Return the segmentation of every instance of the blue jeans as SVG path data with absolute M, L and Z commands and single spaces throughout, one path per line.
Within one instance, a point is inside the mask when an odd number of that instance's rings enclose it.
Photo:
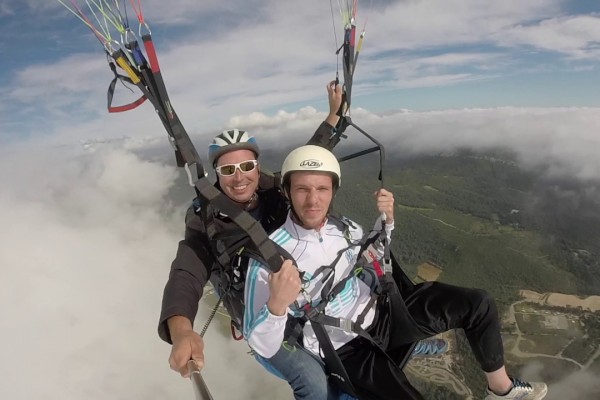
M 282 346 L 274 356 L 267 359 L 255 353 L 256 360 L 268 371 L 278 377 L 288 382 L 293 391 L 295 399 L 300 400 L 355 400 L 353 397 L 341 392 L 336 388 L 331 386 L 328 382 L 323 361 L 302 347 L 297 346 L 292 348 Z

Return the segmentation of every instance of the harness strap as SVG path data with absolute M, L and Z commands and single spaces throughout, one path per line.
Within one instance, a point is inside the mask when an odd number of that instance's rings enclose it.
M 323 287 L 321 291 L 321 299 L 329 299 L 333 292 L 334 297 L 342 291 L 347 281 L 355 275 L 352 274 L 343 279 L 332 289 L 333 283 L 335 279 L 335 267 L 345 252 L 355 246 L 351 244 L 349 246 L 342 249 L 337 253 L 336 257 L 330 265 L 326 266 L 322 266 L 318 268 L 315 272 L 314 276 L 316 276 L 322 272 L 327 271 L 326 273 L 323 273 L 323 278 L 321 278 L 321 282 L 323 283 Z M 339 284 L 343 282 L 343 286 Z
M 207 179 L 199 179 L 194 183 L 199 195 L 217 210 L 224 213 L 238 225 L 248 236 L 251 241 L 256 247 L 260 253 L 270 271 L 277 272 L 281 267 L 282 261 L 278 251 L 262 227 L 259 221 L 255 220 L 252 216 L 240 208 L 235 204 L 224 194 L 213 186 Z
M 377 240 L 380 235 L 376 235 L 372 237 L 365 236 L 357 245 L 361 245 L 359 261 L 355 265 L 350 274 L 335 285 L 327 295 L 321 297 L 322 301 L 317 306 L 312 307 L 308 303 L 304 308 L 304 316 L 293 320 L 286 341 L 290 345 L 297 345 L 303 330 L 303 321 L 310 321 L 313 330 L 321 348 L 322 354 L 329 373 L 329 379 L 343 391 L 355 397 L 359 397 L 340 358 L 331 341 L 324 326 L 328 325 L 354 333 L 371 343 L 375 351 L 381 352 L 392 364 L 402 369 L 407 361 L 412 350 L 413 344 L 404 358 L 399 364 L 388 355 L 380 341 L 374 339 L 362 326 L 368 312 L 375 304 L 380 295 L 386 295 L 398 292 L 398 287 L 395 282 L 391 272 L 381 274 L 375 271 L 380 287 L 379 291 L 372 291 L 369 301 L 355 322 L 350 319 L 328 316 L 324 314 L 327 303 L 333 300 L 344 288 L 348 280 L 357 275 L 358 270 L 366 270 L 365 265 L 375 261 L 362 256 L 367 249 Z M 393 257 L 389 249 L 389 244 L 384 235 L 384 265 L 388 262 L 391 268 Z M 385 235 L 385 225 L 381 228 Z M 388 258 L 387 262 L 385 258 L 386 254 Z M 401 270 L 400 274 L 405 275 Z
M 334 268 L 342 254 L 347 250 L 352 247 L 360 245 L 359 254 L 359 259 L 355 264 L 353 268 L 347 276 L 339 281 L 334 287 L 325 292 L 325 287 L 322 291 L 321 296 L 322 302 L 318 305 L 323 311 L 328 302 L 332 301 L 338 294 L 342 292 L 349 280 L 359 275 L 365 268 L 366 264 L 362 256 L 363 252 L 373 243 L 377 240 L 378 235 L 371 237 L 366 236 L 357 243 L 349 246 L 338 253 L 338 255 L 330 267 Z
M 315 324 L 331 326 L 342 330 L 346 332 L 351 332 L 356 334 L 376 344 L 377 343 L 372 337 L 358 322 L 354 322 L 350 319 L 334 317 L 320 313 L 310 318 L 311 325 Z
M 382 343 L 376 340 L 365 330 L 361 326 L 358 322 L 354 322 L 348 319 L 330 317 L 321 313 L 311 318 L 311 325 L 320 345 L 326 365 L 329 371 L 329 378 L 341 389 L 352 396 L 359 397 L 352 384 L 347 372 L 324 327 L 326 325 L 337 327 L 347 331 L 353 332 L 369 341 L 376 351 L 381 352 L 393 365 L 397 365 L 395 361 L 390 357 L 382 346 Z M 402 369 L 404 364 L 402 364 L 397 367 Z
M 369 301 L 361 313 L 357 318 L 356 324 L 361 327 L 367 315 L 369 310 L 374 306 L 376 301 L 379 296 L 378 294 L 372 293 Z
M 382 343 L 376 340 L 365 330 L 361 326 L 367 310 L 374 304 L 377 297 L 373 295 L 364 311 L 360 315 L 356 322 L 348 319 L 338 318 L 327 316 L 322 313 L 316 314 L 312 314 L 309 319 L 320 345 L 324 360 L 329 372 L 329 379 L 333 381 L 341 390 L 355 397 L 360 398 L 351 382 L 347 372 L 324 327 L 324 325 L 334 326 L 356 334 L 365 339 L 371 343 L 375 351 L 378 351 L 388 359 L 390 363 L 401 370 L 409 359 L 416 342 L 409 346 L 404 359 L 398 362 L 390 357 L 383 347 Z M 385 286 L 392 285 L 398 290 L 390 273 L 380 278 L 387 284 Z
M 301 318 L 289 318 L 288 321 L 291 319 L 289 332 L 285 335 L 286 339 L 285 341 L 292 347 L 296 345 L 301 337 L 304 326 L 301 322 L 305 322 L 305 320 Z
M 364 273 L 365 275 L 369 270 L 365 268 L 367 262 L 362 256 L 354 266 L 350 273 L 342 279 L 331 289 L 332 280 L 328 281 L 329 285 L 321 291 L 321 302 L 313 307 L 309 302 L 302 308 L 296 303 L 297 308 L 304 312 L 304 317 L 296 318 L 291 324 L 292 328 L 287 336 L 288 343 L 295 344 L 298 342 L 303 330 L 303 325 L 299 322 L 308 320 L 313 321 L 313 317 L 323 314 L 328 303 L 334 300 L 337 295 L 342 292 L 349 280 Z M 327 267 L 333 269 L 336 264 L 343 253 L 348 249 L 355 246 L 360 246 L 359 254 L 363 254 L 364 251 L 377 240 L 378 235 L 371 237 L 365 235 L 360 241 L 341 250 L 330 266 L 322 266 L 317 271 Z M 359 326 L 363 323 L 367 312 L 373 305 L 381 291 L 376 291 L 372 283 L 370 286 L 375 297 L 371 299 L 359 317 L 361 318 Z M 338 221 L 348 226 L 350 225 L 340 218 L 335 217 Z M 286 250 L 277 245 L 281 252 Z M 288 253 L 289 258 L 293 257 Z M 371 278 L 376 279 L 372 275 Z
M 353 396 L 357 396 L 356 391 L 353 386 L 347 372 L 335 350 L 327 333 L 322 325 L 318 323 L 313 323 L 311 322 L 313 329 L 321 347 L 327 367 L 329 371 L 329 379 L 333 381 L 337 386 L 345 392 Z
M 157 101 L 153 104 L 159 115 L 162 122 L 170 136 L 171 142 L 175 150 L 178 166 L 183 168 L 186 164 L 190 167 L 195 166 L 198 178 L 206 176 L 203 168 L 196 150 L 176 113 L 171 104 L 166 89 L 160 68 L 155 48 L 150 34 L 146 34 L 141 37 L 150 62 L 151 71 L 149 73 L 147 68 L 142 69 L 147 77 L 152 79 L 153 84 L 148 86 L 156 91 L 152 93 Z
M 112 72 L 114 73 L 114 77 L 110 83 L 107 92 L 107 108 L 109 113 L 114 113 L 127 111 L 135 108 L 144 103 L 147 98 L 144 94 L 136 100 L 128 104 L 117 106 L 113 106 L 112 103 L 116 84 L 119 79 L 123 84 L 127 83 L 133 85 L 135 85 L 132 80 L 128 77 L 120 74 L 116 71 L 116 65 L 112 62 L 108 62 Z

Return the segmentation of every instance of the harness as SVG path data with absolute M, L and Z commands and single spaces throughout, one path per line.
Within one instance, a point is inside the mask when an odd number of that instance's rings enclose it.
M 300 345 L 304 326 L 309 320 L 320 345 L 331 382 L 348 394 L 358 397 L 358 392 L 354 387 L 327 333 L 325 326 L 333 327 L 354 333 L 368 341 L 374 350 L 380 352 L 402 371 L 415 345 L 407 346 L 404 356 L 400 363 L 396 360 L 391 359 L 385 350 L 385 343 L 373 337 L 362 325 L 369 311 L 376 305 L 376 317 L 381 307 L 387 307 L 391 297 L 400 295 L 402 289 L 411 290 L 414 285 L 402 270 L 390 251 L 384 225 L 378 234 L 370 237 L 367 232 L 358 242 L 352 242 L 347 234 L 351 225 L 350 220 L 334 217 L 334 223 L 343 224 L 345 236 L 349 245 L 339 251 L 336 257 L 330 265 L 318 268 L 313 275 L 323 274 L 321 294 L 321 301 L 313 306 L 310 300 L 301 308 L 296 302 L 297 309 L 303 314 L 299 317 L 289 317 L 286 328 L 284 346 L 288 349 L 293 349 L 295 345 Z M 371 298 L 355 322 L 349 319 L 329 316 L 324 313 L 327 305 L 341 293 L 349 280 L 358 277 L 371 289 Z M 348 275 L 334 285 L 331 274 L 344 251 L 360 245 L 358 259 Z M 377 259 L 373 246 L 378 241 L 384 246 L 384 257 Z M 402 321 L 403 325 L 410 326 L 414 325 L 406 311 L 406 321 Z
M 246 231 L 227 215 L 210 203 L 206 203 L 199 197 L 193 201 L 194 212 L 201 217 L 204 226 L 210 249 L 215 261 L 211 269 L 210 280 L 218 295 L 219 299 L 205 325 L 204 330 L 208 327 L 218 307 L 223 303 L 231 319 L 230 324 L 232 336 L 235 340 L 243 339 L 241 332 L 244 310 L 244 289 L 249 258 L 263 259 L 260 248 L 255 245 Z M 260 199 L 259 206 L 263 211 L 260 220 L 254 220 L 268 235 L 284 223 L 288 209 L 287 203 L 276 184 L 278 177 L 269 174 L 265 175 L 261 172 L 261 190 L 257 193 Z M 217 219 L 232 221 L 231 228 L 224 230 L 217 226 Z M 273 245 L 279 259 L 280 252 L 277 246 L 269 240 L 269 244 Z

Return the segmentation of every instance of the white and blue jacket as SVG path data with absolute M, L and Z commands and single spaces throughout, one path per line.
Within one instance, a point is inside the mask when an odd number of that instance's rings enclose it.
M 313 274 L 322 266 L 329 266 L 338 255 L 339 251 L 347 248 L 335 266 L 335 273 L 332 288 L 338 282 L 350 274 L 359 256 L 360 244 L 348 248 L 351 243 L 360 243 L 364 232 L 359 225 L 347 220 L 344 226 L 329 218 L 320 230 L 305 229 L 293 222 L 289 213 L 284 225 L 271 234 L 270 238 L 292 255 L 299 270 L 304 272 L 303 293 L 298 296 L 297 301 L 300 307 L 305 306 L 309 300 L 314 307 L 320 302 L 323 276 Z M 257 261 L 252 261 L 249 266 L 245 288 L 245 307 L 243 333 L 251 348 L 263 357 L 270 358 L 278 351 L 284 340 L 284 333 L 288 316 L 277 316 L 270 313 L 266 305 L 270 295 L 268 282 L 270 271 Z M 370 300 L 371 290 L 363 281 L 355 277 L 347 281 L 342 292 L 326 305 L 325 314 L 333 317 L 350 319 L 356 321 Z M 335 349 L 340 348 L 358 335 L 329 325 L 325 327 Z M 319 344 L 309 321 L 303 328 L 303 346 L 315 354 L 319 354 Z M 366 329 L 372 323 L 375 309 L 371 308 L 366 315 L 362 327 Z M 297 318 L 303 314 L 292 305 L 287 312 Z M 385 225 L 387 238 L 390 238 L 394 223 Z M 377 219 L 373 235 L 381 230 L 381 219 Z M 377 248 L 379 258 L 383 256 L 383 248 Z

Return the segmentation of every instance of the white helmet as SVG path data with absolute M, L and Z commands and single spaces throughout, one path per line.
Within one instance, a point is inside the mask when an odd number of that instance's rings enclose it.
M 341 181 L 341 175 L 339 163 L 333 153 L 323 147 L 312 145 L 307 145 L 297 148 L 290 152 L 284 161 L 281 170 L 282 181 L 285 186 L 289 179 L 289 173 L 297 171 L 320 171 L 332 173 L 337 179 L 334 179 L 334 188 L 340 187 Z
M 233 151 L 243 149 L 249 150 L 255 153 L 256 157 L 258 157 L 260 153 L 256 139 L 245 131 L 236 129 L 225 130 L 214 138 L 212 143 L 209 146 L 208 155 L 210 163 L 215 167 L 218 158 L 227 153 Z

